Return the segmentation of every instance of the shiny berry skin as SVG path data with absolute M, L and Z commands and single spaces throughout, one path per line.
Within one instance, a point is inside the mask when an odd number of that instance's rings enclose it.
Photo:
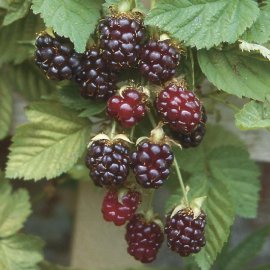
M 179 65 L 180 55 L 177 51 L 173 46 L 169 45 L 168 41 L 160 41 L 150 40 L 142 49 L 140 56 L 139 68 L 142 75 L 151 82 L 159 85 L 173 78 L 176 72 L 176 67 Z
M 141 19 L 137 18 L 132 18 L 127 14 L 118 14 L 114 16 L 109 16 L 102 20 L 99 25 L 100 42 L 100 46 L 103 51 L 103 58 L 112 70 L 120 70 L 136 66 L 137 64 L 142 42 L 144 41 L 145 31 L 143 24 Z
M 98 140 L 92 143 L 88 150 L 86 157 L 86 165 L 90 170 L 90 176 L 94 182 L 98 186 L 105 186 L 109 187 L 114 186 L 118 186 L 124 183 L 127 178 L 129 173 L 130 157 L 129 148 L 125 144 L 125 143 L 119 140 L 119 141 Z
M 47 34 L 42 34 L 37 37 L 35 45 L 36 45 L 35 59 L 36 63 L 45 73 L 48 78 L 52 80 L 69 80 L 73 78 L 78 70 L 78 67 L 80 63 L 81 55 L 75 52 L 74 47 L 70 40 L 56 35 L 55 38 Z
M 133 217 L 138 207 L 141 202 L 141 195 L 140 193 L 135 191 L 129 190 L 121 199 L 121 203 L 118 198 L 118 193 L 115 191 L 108 191 L 103 201 L 102 209 L 103 217 L 106 221 L 111 222 L 113 222 L 116 226 L 120 226 L 123 225 Z
M 122 96 L 116 95 L 110 98 L 107 104 L 107 111 L 109 116 L 113 118 L 120 123 L 122 127 L 126 128 L 130 128 L 141 121 L 145 115 L 146 111 L 145 99 L 145 95 L 137 90 L 138 89 L 130 87 L 123 91 Z
M 206 222 L 206 215 L 202 210 L 198 217 L 194 219 L 193 209 L 186 208 L 179 211 L 172 217 L 170 217 L 171 213 L 166 217 L 165 233 L 167 236 L 167 243 L 169 248 L 173 251 L 177 252 L 181 256 L 185 257 L 191 254 L 197 253 L 204 247 L 206 243 L 204 233 Z
M 200 122 L 194 131 L 193 131 L 189 134 L 187 134 L 179 132 L 172 131 L 170 134 L 173 140 L 180 143 L 183 148 L 197 147 L 202 141 L 206 132 L 206 126 L 207 116 L 204 107 L 202 107 L 202 117 Z
M 164 184 L 170 173 L 170 167 L 173 161 L 174 157 L 169 145 L 165 144 L 158 144 L 148 141 L 140 143 L 137 147 L 137 151 L 133 152 L 131 157 L 132 161 L 132 166 L 133 170 L 136 180 L 139 184 L 145 188 L 158 188 Z
M 142 214 L 136 214 L 129 222 L 126 227 L 126 240 L 128 244 L 128 253 L 136 259 L 143 263 L 149 263 L 153 262 L 156 258 L 158 252 L 164 240 L 164 234 L 161 228 L 155 221 L 151 221 L 147 222 L 145 218 Z
M 162 90 L 158 95 L 155 102 L 155 107 L 163 121 L 168 124 L 171 129 L 175 131 L 187 134 L 195 130 L 201 120 L 201 114 L 202 116 L 201 108 L 202 106 L 199 100 L 192 91 L 187 90 L 181 86 L 171 83 Z
M 114 94 L 117 88 L 116 85 L 117 80 L 117 76 L 115 72 L 109 70 L 106 64 L 102 58 L 100 53 L 98 49 L 92 48 L 84 53 L 81 65 L 80 66 L 80 70 L 76 77 L 76 81 L 80 86 L 81 91 L 81 95 L 85 98 L 101 100 L 106 100 Z

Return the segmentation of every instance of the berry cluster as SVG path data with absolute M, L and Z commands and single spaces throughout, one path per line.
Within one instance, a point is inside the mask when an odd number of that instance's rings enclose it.
M 126 225 L 126 239 L 128 246 L 128 253 L 136 259 L 144 263 L 150 263 L 155 259 L 166 234 L 169 248 L 183 256 L 198 252 L 205 245 L 204 230 L 206 217 L 202 209 L 193 209 L 188 202 L 182 208 L 177 207 L 166 217 L 166 224 L 164 230 L 162 222 L 153 211 L 151 207 L 143 210 L 138 211 L 144 194 L 148 195 L 149 201 L 155 191 L 168 181 L 174 161 L 175 163 L 172 145 L 174 143 L 185 148 L 199 146 L 205 134 L 207 117 L 205 109 L 201 102 L 194 92 L 189 90 L 184 81 L 175 78 L 180 61 L 180 45 L 162 33 L 160 39 L 156 38 L 157 33 L 150 35 L 144 25 L 142 13 L 134 12 L 113 12 L 100 21 L 97 27 L 98 36 L 95 44 L 91 46 L 82 54 L 76 52 L 71 41 L 56 34 L 41 33 L 36 39 L 36 63 L 45 73 L 49 79 L 60 80 L 73 80 L 80 86 L 80 93 L 83 98 L 105 101 L 107 105 L 106 112 L 110 119 L 114 119 L 110 136 L 99 134 L 93 138 L 89 144 L 85 162 L 91 178 L 96 186 L 108 189 L 102 204 L 103 219 L 118 226 Z M 116 128 L 120 129 L 133 137 L 135 126 L 147 117 L 154 126 L 149 137 L 139 137 L 133 150 L 130 146 L 131 142 L 127 135 L 121 134 L 116 135 Z M 125 84 L 117 91 L 120 73 L 130 69 L 137 70 L 141 77 L 148 81 L 146 85 L 140 86 L 133 83 Z M 158 116 L 160 123 L 156 126 L 154 115 Z

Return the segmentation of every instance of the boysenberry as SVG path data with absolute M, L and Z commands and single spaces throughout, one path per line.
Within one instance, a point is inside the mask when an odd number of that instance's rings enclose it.
M 99 26 L 100 42 L 100 46 L 103 51 L 103 58 L 106 62 L 109 67 L 114 70 L 120 70 L 136 66 L 137 64 L 142 42 L 144 41 L 145 31 L 142 20 L 140 17 L 130 14 L 122 13 L 112 15 L 105 18 L 100 22 Z
M 147 79 L 151 82 L 155 84 L 161 84 L 173 78 L 176 72 L 176 67 L 179 65 L 180 55 L 176 49 L 172 46 L 171 46 L 167 40 L 161 41 L 150 40 L 142 49 L 140 56 L 140 61 L 139 66 L 141 74 Z
M 76 80 L 80 86 L 81 90 L 81 95 L 85 98 L 104 100 L 106 100 L 110 97 L 115 93 L 117 86 L 116 88 L 117 77 L 115 72 L 108 70 L 107 66 L 101 56 L 99 49 L 95 48 L 86 51 L 83 56 L 80 67 L 80 71 L 77 73 Z
M 130 128 L 142 120 L 146 112 L 146 107 L 145 103 L 146 99 L 146 95 L 139 91 L 134 87 L 127 87 L 122 93 L 122 95 L 116 95 L 110 98 L 107 104 L 107 111 L 109 115 L 120 123 L 122 127 L 126 128 Z
M 131 190 L 130 190 L 119 199 L 118 192 L 110 190 L 106 195 L 104 198 L 102 208 L 103 217 L 106 221 L 110 222 L 114 222 L 115 225 L 119 226 L 123 225 L 129 220 L 133 217 L 141 201 L 141 194 L 138 192 Z
M 128 253 L 136 259 L 143 263 L 149 263 L 153 262 L 156 258 L 158 252 L 164 240 L 164 234 L 159 224 L 154 221 L 147 221 L 143 214 L 137 214 L 128 222 L 126 229 L 126 240 L 128 244 Z
M 186 90 L 183 86 L 171 83 L 163 89 L 157 96 L 155 103 L 155 107 L 163 121 L 168 124 L 171 129 L 175 131 L 187 134 L 195 130 L 201 120 L 202 114 L 202 106 L 199 100 L 192 91 Z
M 90 170 L 90 176 L 94 182 L 98 186 L 117 186 L 123 184 L 126 180 L 129 174 L 130 156 L 129 149 L 124 141 L 120 140 L 115 141 L 103 140 L 97 140 L 92 143 L 89 148 L 86 157 L 86 165 Z
M 185 257 L 191 255 L 189 254 L 198 253 L 201 249 L 206 243 L 204 233 L 206 222 L 206 215 L 202 210 L 198 217 L 194 218 L 194 214 L 192 208 L 184 208 L 176 213 L 175 215 L 171 217 L 171 213 L 166 217 L 165 233 L 167 236 L 167 241 L 168 247 L 172 250 L 176 252 L 181 256 Z
M 173 161 L 174 157 L 169 145 L 164 143 L 154 143 L 150 141 L 146 141 L 139 144 L 136 151 L 132 153 L 132 165 L 134 174 L 136 179 L 139 184 L 145 188 L 158 188 L 163 185 L 165 181 L 168 177 L 170 172 L 170 167 Z
M 48 78 L 54 80 L 68 80 L 73 78 L 76 74 L 80 63 L 81 55 L 75 52 L 74 47 L 72 43 L 69 39 L 61 37 L 56 34 L 54 38 L 48 34 L 40 34 L 36 40 L 36 46 L 35 59 L 36 63 L 45 73 Z
M 193 130 L 190 134 L 180 133 L 182 132 L 171 131 L 170 134 L 173 140 L 180 143 L 183 148 L 196 147 L 201 143 L 203 139 L 206 132 L 206 126 L 207 116 L 204 107 L 202 107 L 202 117 L 200 122 L 194 131 Z

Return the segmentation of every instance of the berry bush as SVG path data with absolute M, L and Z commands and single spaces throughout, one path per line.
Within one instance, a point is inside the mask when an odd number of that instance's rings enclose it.
M 270 130 L 270 1 L 240 0 L 158 0 L 154 1 L 128 0 L 30 0 L 8 1 L 0 1 L 0 140 L 12 134 L 12 142 L 5 171 L 1 172 L 0 193 L 0 265 L 2 270 L 59 269 L 42 262 L 42 241 L 36 237 L 19 233 L 31 211 L 28 194 L 25 190 L 11 191 L 10 178 L 18 181 L 58 179 L 65 174 L 76 180 L 89 181 L 93 189 L 105 191 L 102 205 L 97 205 L 109 226 L 125 226 L 127 232 L 121 236 L 126 240 L 127 255 L 143 263 L 152 263 L 158 258 L 161 245 L 178 255 L 186 270 L 211 270 L 270 269 L 269 265 L 258 268 L 247 268 L 270 234 L 270 225 L 263 227 L 234 248 L 230 247 L 230 233 L 236 217 L 256 219 L 260 193 L 259 170 L 255 162 L 251 160 L 246 144 L 224 126 L 224 118 L 229 115 L 237 128 L 243 131 L 261 129 Z M 28 122 L 13 129 L 14 102 L 18 96 L 28 102 L 25 111 Z M 165 211 L 157 210 L 152 203 L 155 199 Z M 159 197 L 162 191 L 169 195 Z

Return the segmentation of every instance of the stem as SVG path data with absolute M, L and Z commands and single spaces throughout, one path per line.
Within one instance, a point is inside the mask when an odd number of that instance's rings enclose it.
M 177 176 L 178 176 L 179 181 L 182 191 L 184 198 L 185 203 L 186 205 L 190 204 L 188 202 L 187 194 L 183 181 L 181 173 L 179 164 L 178 163 L 176 158 L 174 158 L 174 164 Z
M 152 10 L 154 8 L 156 4 L 156 0 L 151 0 L 151 6 L 150 6 Z
M 134 136 L 135 128 L 135 126 L 133 126 L 130 132 L 130 140 L 132 141 Z
M 192 49 L 190 49 L 190 57 L 191 61 L 192 75 L 192 88 L 194 92 L 195 89 L 195 76 L 194 63 L 194 59 Z
M 113 121 L 112 123 L 112 127 L 110 133 L 110 138 L 113 138 L 115 134 L 116 128 L 116 121 Z
M 152 113 L 150 112 L 152 111 L 148 111 L 148 117 L 154 129 L 156 126 L 156 122 Z

